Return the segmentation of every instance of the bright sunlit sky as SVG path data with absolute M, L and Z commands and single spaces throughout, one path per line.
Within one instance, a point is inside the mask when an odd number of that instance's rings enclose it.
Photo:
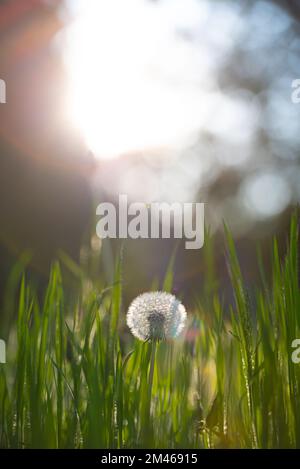
M 98 186 L 108 193 L 126 193 L 136 200 L 193 200 L 201 187 L 208 187 L 226 167 L 244 174 L 235 196 L 223 197 L 212 209 L 218 220 L 231 216 L 237 221 L 236 213 L 247 214 L 251 217 L 271 217 L 283 211 L 293 198 L 293 188 L 299 185 L 299 167 L 294 164 L 300 139 L 299 108 L 290 102 L 291 82 L 298 76 L 300 40 L 290 35 L 291 19 L 284 10 L 267 1 L 245 2 L 200 0 L 66 0 L 69 15 L 64 34 L 63 56 L 67 71 L 68 89 L 65 106 L 70 121 L 84 138 L 87 146 L 99 160 L 108 160 L 127 153 L 140 152 L 141 157 L 138 164 L 129 164 L 124 160 L 114 167 L 113 173 L 103 168 L 99 177 Z M 148 156 L 156 149 L 162 156 L 167 149 L 168 163 L 157 170 Z M 259 137 L 261 131 L 267 135 L 268 143 L 263 144 Z
M 226 102 L 223 96 L 220 122 L 214 111 L 221 98 L 214 78 L 215 55 L 206 44 L 207 40 L 218 45 L 218 54 L 226 54 L 232 45 L 239 28 L 238 18 L 229 10 L 223 9 L 215 17 L 213 31 L 200 43 L 201 28 L 211 14 L 211 2 L 192 0 L 165 0 L 159 3 L 141 0 L 92 0 L 76 3 L 74 24 L 68 29 L 65 56 L 70 79 L 69 106 L 71 117 L 83 133 L 90 148 L 98 157 L 109 158 L 129 151 L 182 143 L 206 122 L 223 134 L 227 132 L 228 122 L 235 128 L 238 111 L 242 113 L 241 119 L 251 119 L 252 110 L 245 110 L 238 101 Z M 218 26 L 222 15 L 222 31 Z M 239 132 L 239 138 L 246 137 L 244 129 L 242 136 Z

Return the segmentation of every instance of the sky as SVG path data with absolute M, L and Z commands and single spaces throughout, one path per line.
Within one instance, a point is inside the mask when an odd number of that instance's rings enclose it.
M 292 18 L 277 6 L 265 1 L 250 2 L 179 0 L 94 0 L 84 1 L 67 1 L 64 15 L 69 19 L 63 35 L 63 55 L 69 82 L 66 106 L 68 117 L 84 137 L 87 146 L 100 161 L 111 160 L 132 152 L 141 152 L 139 164 L 120 163 L 112 177 L 109 171 L 97 180 L 105 191 L 113 193 L 126 192 L 134 199 L 178 201 L 194 200 L 200 189 L 213 183 L 227 167 L 242 175 L 236 194 L 221 201 L 215 211 L 235 213 L 238 207 L 250 217 L 267 218 L 281 213 L 291 201 L 300 196 L 298 188 L 300 180 L 297 153 L 300 143 L 300 108 L 291 102 L 291 83 L 300 73 L 298 63 L 300 40 L 293 32 Z M 160 154 L 161 164 L 151 155 Z M 263 197 L 266 188 L 270 189 L 268 198 Z

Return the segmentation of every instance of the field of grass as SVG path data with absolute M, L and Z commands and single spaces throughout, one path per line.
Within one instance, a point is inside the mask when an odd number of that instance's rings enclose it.
M 279 258 L 276 240 L 269 241 L 272 254 L 272 273 L 265 277 L 261 261 L 261 283 L 252 287 L 251 293 L 246 289 L 230 233 L 225 228 L 228 264 L 235 301 L 231 307 L 224 306 L 214 287 L 211 240 L 206 240 L 207 281 L 199 291 L 196 308 L 188 313 L 188 326 L 180 339 L 157 342 L 154 358 L 154 344 L 123 337 L 126 310 L 122 306 L 122 261 L 116 265 L 114 284 L 101 290 L 82 277 L 77 306 L 71 305 L 64 294 L 59 263 L 53 265 L 43 305 L 39 302 L 24 274 L 19 292 L 17 329 L 11 329 L 7 346 L 7 364 L 0 364 L 0 446 L 19 448 L 230 448 L 255 448 L 300 447 L 300 366 L 292 362 L 292 341 L 300 336 L 300 302 L 298 256 L 298 221 L 295 215 L 292 220 L 288 246 L 284 260 Z M 167 272 L 163 290 L 172 292 L 172 267 Z

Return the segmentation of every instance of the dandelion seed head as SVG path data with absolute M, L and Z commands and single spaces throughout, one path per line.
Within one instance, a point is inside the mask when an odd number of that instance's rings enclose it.
M 185 325 L 186 317 L 186 311 L 184 307 L 174 295 L 164 292 L 148 292 L 140 295 L 134 299 L 129 308 L 127 314 L 127 324 L 134 336 L 141 340 L 162 340 L 177 337 L 182 331 Z

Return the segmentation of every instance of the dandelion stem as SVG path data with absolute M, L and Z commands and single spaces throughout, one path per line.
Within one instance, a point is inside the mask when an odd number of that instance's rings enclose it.
M 145 407 L 145 422 L 142 428 L 142 440 L 150 449 L 153 438 L 153 430 L 150 424 L 151 407 L 152 395 L 153 382 L 155 362 L 156 348 L 156 341 L 152 340 L 150 345 L 151 349 L 150 352 L 151 356 L 149 357 L 150 365 L 148 377 L 147 382 L 147 398 L 145 402 L 146 406 Z
M 156 342 L 154 339 L 151 344 L 151 353 L 149 377 L 149 387 L 148 385 L 149 393 L 149 414 L 150 412 L 151 404 L 152 392 L 153 382 L 154 368 L 155 364 L 156 346 Z

